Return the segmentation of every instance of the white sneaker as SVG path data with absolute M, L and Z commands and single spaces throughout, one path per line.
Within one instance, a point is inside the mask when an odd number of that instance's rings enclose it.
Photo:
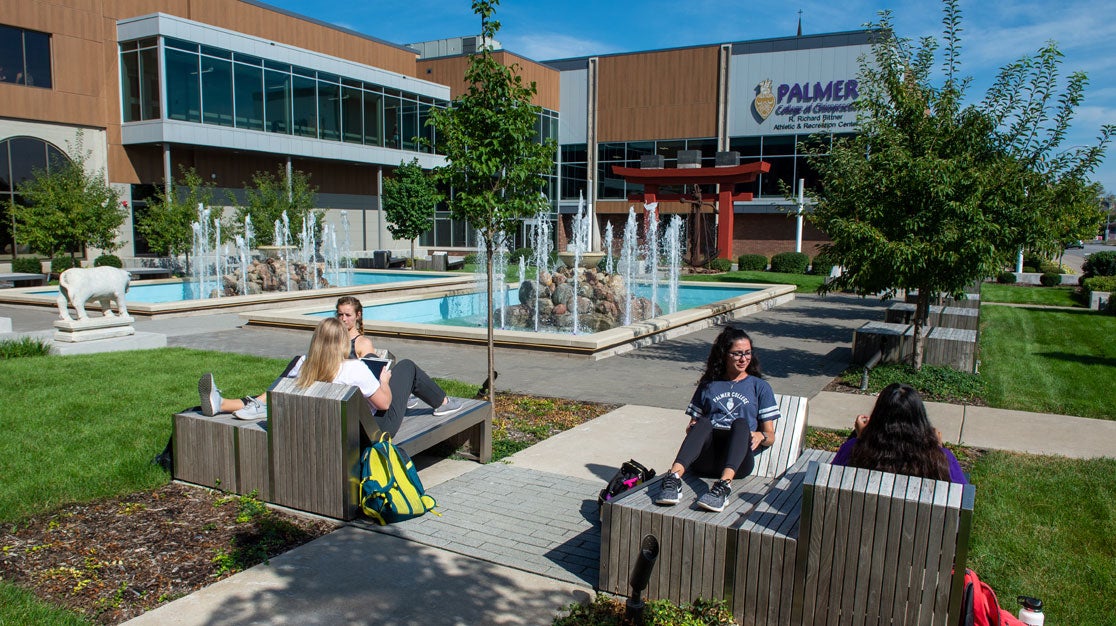
M 214 416 L 220 413 L 220 409 L 222 401 L 222 397 L 211 373 L 206 373 L 199 379 L 198 388 L 201 408 L 204 416 Z
M 236 419 L 245 420 L 253 420 L 267 418 L 267 405 L 254 398 L 247 398 L 246 403 L 244 408 L 234 411 L 233 415 Z

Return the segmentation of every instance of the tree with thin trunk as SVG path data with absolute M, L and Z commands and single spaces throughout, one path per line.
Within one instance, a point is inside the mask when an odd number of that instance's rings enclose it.
M 415 256 L 415 240 L 433 226 L 436 204 L 441 201 L 441 197 L 432 178 L 423 171 L 416 158 L 409 163 L 401 163 L 392 177 L 383 181 L 382 201 L 389 232 L 396 238 L 410 241 L 410 257 L 413 263 Z
M 136 229 L 143 235 L 152 251 L 173 257 L 183 253 L 186 259 L 186 273 L 190 273 L 190 256 L 194 233 L 192 225 L 198 218 L 198 204 L 209 205 L 213 202 L 215 184 L 205 180 L 193 169 L 180 166 L 181 177 L 177 185 L 161 188 L 144 213 L 137 216 Z
M 505 66 L 496 59 L 488 44 L 495 36 L 501 24 L 492 18 L 499 0 L 473 0 L 472 9 L 481 19 L 481 32 L 484 43 L 470 58 L 465 77 L 468 85 L 464 93 L 455 98 L 449 108 L 432 111 L 430 122 L 437 132 L 439 150 L 447 157 L 448 164 L 436 171 L 437 178 L 449 192 L 448 204 L 455 219 L 465 219 L 482 237 L 486 253 L 487 297 L 487 328 L 489 400 L 495 402 L 493 319 L 493 259 L 496 249 L 523 219 L 536 216 L 547 208 L 543 192 L 546 174 L 553 170 L 556 147 L 552 139 L 541 143 L 535 130 L 541 108 L 531 103 L 537 87 L 523 80 L 516 65 Z
M 968 79 L 959 78 L 961 17 L 956 0 L 944 0 L 942 85 L 932 83 L 939 43 L 930 36 L 917 43 L 894 36 L 889 12 L 882 12 L 871 55 L 860 63 L 857 135 L 833 141 L 832 148 L 820 140 L 807 146 L 811 164 L 819 171 L 820 187 L 811 220 L 831 238 L 823 253 L 843 268 L 843 274 L 821 290 L 849 289 L 861 295 L 892 297 L 900 291 L 919 291 L 914 320 L 913 365 L 920 369 L 923 359 L 923 332 L 931 302 L 943 295 L 962 297 L 965 288 L 1004 269 L 1020 248 L 1049 249 L 1063 233 L 1054 226 L 1065 209 L 1058 194 L 1077 193 L 1088 185 L 1087 177 L 1099 163 L 1115 126 L 1103 126 L 1095 147 L 1062 150 L 1060 146 L 1086 83 L 1084 74 L 1073 73 L 1061 94 L 1056 81 L 1060 56 L 1053 44 L 1004 68 L 980 105 L 962 106 Z

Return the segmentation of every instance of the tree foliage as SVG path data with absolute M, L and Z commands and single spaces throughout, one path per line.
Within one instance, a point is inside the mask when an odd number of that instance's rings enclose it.
M 110 251 L 120 248 L 116 233 L 127 217 L 127 211 L 122 204 L 118 192 L 107 183 L 104 171 L 90 172 L 88 164 L 91 152 L 84 149 L 83 134 L 79 132 L 75 141 L 68 146 L 71 160 L 51 162 L 47 170 L 34 170 L 32 178 L 19 186 L 19 191 L 28 201 L 26 206 L 17 205 L 13 207 L 16 240 L 29 246 L 32 250 L 54 257 L 56 253 L 69 250 L 72 255 L 86 245 Z
M 435 208 L 441 197 L 432 178 L 423 171 L 416 158 L 409 163 L 401 163 L 391 178 L 385 179 L 382 194 L 382 202 L 389 231 L 396 239 L 409 240 L 411 244 L 411 259 L 415 256 L 415 240 L 433 226 Z
M 980 106 L 962 104 L 969 79 L 960 77 L 961 19 L 956 0 L 945 0 L 939 86 L 932 81 L 939 52 L 938 40 L 929 36 L 916 43 L 893 35 L 890 12 L 881 13 L 871 57 L 861 61 L 857 136 L 836 140 L 831 148 L 818 143 L 809 146 L 811 164 L 819 170 L 821 187 L 811 220 L 832 239 L 824 254 L 845 269 L 842 276 L 822 289 L 850 289 L 862 295 L 894 296 L 900 290 L 918 289 L 919 299 L 915 317 L 915 366 L 922 366 L 920 332 L 931 300 L 942 294 L 957 296 L 972 282 L 998 273 L 1021 246 L 1048 248 L 1062 235 L 1052 224 L 1065 207 L 1060 200 L 1089 186 L 1085 178 L 1099 163 L 1113 128 L 1105 127 L 1095 147 L 1058 152 L 1084 88 L 1084 75 L 1073 74 L 1064 93 L 1058 94 L 1056 77 L 1060 56 L 1052 44 L 1004 69 Z
M 280 245 L 274 239 L 274 225 L 277 220 L 281 222 L 283 213 L 286 212 L 291 231 L 297 234 L 303 221 L 313 210 L 317 187 L 310 184 L 310 175 L 293 169 L 289 182 L 285 171 L 281 167 L 276 173 L 259 171 L 253 174 L 251 185 L 245 184 L 245 203 L 236 209 L 236 221 L 229 230 L 232 234 L 243 234 L 244 218 L 249 215 L 254 228 L 256 245 Z M 324 212 L 316 211 L 316 228 L 320 229 Z
M 189 265 L 188 257 L 192 247 L 193 237 L 192 223 L 198 220 L 198 205 L 209 205 L 213 203 L 214 183 L 205 180 L 193 169 L 180 166 L 181 177 L 177 185 L 172 186 L 170 192 L 164 187 L 159 189 L 153 201 L 149 203 L 147 212 L 138 218 L 136 228 L 144 237 L 153 251 L 161 255 L 175 256 L 185 254 Z
M 522 219 L 537 215 L 546 208 L 543 177 L 552 170 L 556 147 L 553 141 L 539 142 L 535 128 L 541 108 L 531 103 L 537 87 L 523 80 L 516 65 L 504 66 L 485 44 L 469 61 L 465 76 L 468 86 L 464 93 L 455 98 L 449 108 L 433 111 L 430 122 L 436 129 L 440 148 L 448 159 L 447 165 L 437 170 L 437 178 L 450 193 L 448 203 L 454 218 L 467 220 L 483 239 L 487 254 L 487 272 L 489 381 L 493 372 L 492 267 L 493 253 Z M 485 42 L 493 40 L 501 24 L 492 19 L 498 0 L 473 0 L 472 9 L 481 19 L 481 34 Z M 489 385 L 490 398 L 494 398 L 494 385 Z

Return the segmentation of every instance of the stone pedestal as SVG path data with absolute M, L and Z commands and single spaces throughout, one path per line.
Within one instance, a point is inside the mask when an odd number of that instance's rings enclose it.
M 12 333 L 12 323 L 10 318 L 0 317 L 0 333 Z
M 105 316 L 81 320 L 56 320 L 53 324 L 56 329 L 54 337 L 54 342 L 75 343 L 135 335 L 134 318 L 130 316 Z

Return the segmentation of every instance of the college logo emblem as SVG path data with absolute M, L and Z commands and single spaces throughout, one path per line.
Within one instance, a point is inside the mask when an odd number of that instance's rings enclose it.
M 753 106 L 756 112 L 762 120 L 766 120 L 775 108 L 776 99 L 772 91 L 772 83 L 771 79 L 765 79 L 757 85 L 758 92 L 753 102 Z

